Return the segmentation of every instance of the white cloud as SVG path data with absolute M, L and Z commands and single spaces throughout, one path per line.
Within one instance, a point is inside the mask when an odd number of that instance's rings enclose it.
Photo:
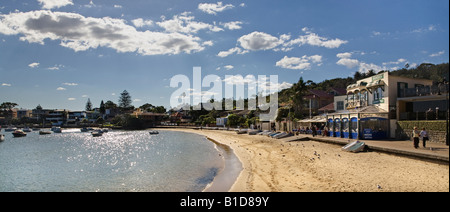
M 11 87 L 13 85 L 6 83 L 2 83 L 1 86 L 6 87 Z
M 59 91 L 63 91 L 67 90 L 67 89 L 63 87 L 59 87 L 55 90 Z
M 78 86 L 78 84 L 76 83 L 69 83 L 65 82 L 67 83 L 63 83 L 63 85 L 70 86 Z
M 140 99 L 134 99 L 133 102 L 142 102 L 142 100 Z
M 215 4 L 213 3 L 202 3 L 198 5 L 198 9 L 202 11 L 212 15 L 216 15 L 218 12 L 222 12 L 225 10 L 234 8 L 234 5 L 231 4 L 223 5 L 223 2 L 219 2 Z
M 299 70 L 307 70 L 311 69 L 311 65 L 312 63 L 316 64 L 320 64 L 322 61 L 322 56 L 318 55 L 309 56 L 305 55 L 304 56 L 300 58 L 296 57 L 288 57 L 286 56 L 282 59 L 276 63 L 276 66 L 288 69 Z
M 63 65 L 55 65 L 55 66 L 47 68 L 49 70 L 61 70 L 59 69 L 66 67 Z
M 222 25 L 226 28 L 230 30 L 235 30 L 242 29 L 242 26 L 239 26 L 243 24 L 241 21 L 232 21 L 234 22 L 223 23 Z
M 114 8 L 122 8 L 122 5 L 114 5 Z
M 72 49 L 77 52 L 102 47 L 112 48 L 121 53 L 128 52 L 136 52 L 142 55 L 168 55 L 184 53 L 189 54 L 195 52 L 199 52 L 205 49 L 200 38 L 189 34 L 183 34 L 176 30 L 167 30 L 167 32 L 139 31 L 132 26 L 126 24 L 125 20 L 107 17 L 101 18 L 85 17 L 79 14 L 62 12 L 54 12 L 47 10 L 23 12 L 12 13 L 4 15 L 0 15 L 0 34 L 11 35 L 21 35 L 20 40 L 44 45 L 45 39 L 54 40 L 61 40 L 60 46 Z M 204 27 L 188 26 L 189 32 L 197 31 Z M 211 30 L 215 30 L 214 26 Z
M 255 31 L 247 35 L 245 35 L 238 39 L 238 41 L 240 44 L 244 49 L 257 51 L 258 50 L 267 50 L 272 49 L 276 47 L 281 44 L 281 41 L 277 38 L 273 36 L 263 32 L 259 32 Z
M 362 73 L 366 73 L 371 70 L 375 71 L 376 72 L 382 71 L 383 69 L 387 69 L 385 65 L 389 63 L 384 63 L 384 66 L 382 67 L 372 63 L 369 64 L 365 62 L 362 62 L 356 59 L 352 59 L 352 53 L 348 52 L 344 53 L 337 54 L 337 57 L 341 59 L 335 64 L 345 66 L 350 69 L 357 67 L 358 67 L 358 71 Z M 392 63 L 400 63 L 407 60 L 403 59 L 399 59 L 398 61 L 394 62 L 389 62 Z
M 68 101 L 76 101 L 76 98 L 68 98 Z
M 230 70 L 234 68 L 235 67 L 231 65 L 227 65 L 223 67 L 226 68 L 224 69 Z
M 306 32 L 306 35 L 302 35 L 300 36 L 296 39 L 290 41 L 284 44 L 286 46 L 290 46 L 297 45 L 301 46 L 307 44 L 313 46 L 323 47 L 332 49 L 335 48 L 339 48 L 341 45 L 349 43 L 347 41 L 336 38 L 337 39 L 329 39 L 318 35 L 309 31 L 304 28 L 303 32 Z
M 355 67 L 358 66 L 359 66 L 359 61 L 355 59 L 351 59 L 352 53 L 348 52 L 344 53 L 341 53 L 337 54 L 337 57 L 341 59 L 336 63 L 336 64 L 340 65 L 345 66 L 350 69 Z
M 227 51 L 222 51 L 217 55 L 220 57 L 226 57 L 234 53 L 240 53 L 243 51 L 239 48 L 241 47 L 246 50 L 258 51 L 261 50 L 272 50 L 277 52 L 280 51 L 287 52 L 293 50 L 293 46 L 297 45 L 300 46 L 308 44 L 309 45 L 322 47 L 329 48 L 338 48 L 342 45 L 349 42 L 344 40 L 338 39 L 329 39 L 321 37 L 314 33 L 310 32 L 306 27 L 301 30 L 307 34 L 300 36 L 297 39 L 291 40 L 291 34 L 283 34 L 278 38 L 272 35 L 262 32 L 256 31 L 241 37 L 237 41 L 240 47 L 236 47 L 231 49 Z
M 437 53 L 435 53 L 430 55 L 430 57 L 437 57 L 442 55 L 445 54 L 445 51 L 441 51 Z
M 50 9 L 63 7 L 69 5 L 74 5 L 72 1 L 73 0 L 36 0 L 42 5 L 42 9 Z
M 350 69 L 355 67 L 359 66 L 360 62 L 359 61 L 355 59 L 345 58 L 341 58 L 336 64 L 340 65 L 345 66 Z
M 28 65 L 30 68 L 35 68 L 39 66 L 41 64 L 39 63 L 32 63 Z
M 214 25 L 209 24 L 201 22 L 194 21 L 195 17 L 193 16 L 189 16 L 190 14 L 189 12 L 185 12 L 179 15 L 175 15 L 172 19 L 168 20 L 163 19 L 165 20 L 155 23 L 159 26 L 165 29 L 165 31 L 175 33 L 173 32 L 178 32 L 188 34 L 196 33 L 201 30 L 209 30 L 215 32 L 223 31 L 223 29 Z
M 402 65 L 406 64 L 407 60 L 402 58 L 398 59 L 397 61 L 385 62 L 384 61 L 383 66 L 390 65 L 397 65 L 401 64 Z
M 151 26 L 153 25 L 153 21 L 151 20 L 145 20 L 141 18 L 136 19 L 132 20 L 132 22 L 135 26 L 139 28 L 147 26 Z
M 360 62 L 359 66 L 359 70 L 357 70 L 361 73 L 366 73 L 370 71 L 371 70 L 372 70 L 376 73 L 383 70 L 383 68 L 377 65 L 372 63 L 370 64 L 368 64 L 364 62 Z
M 248 50 L 242 50 L 242 49 L 238 47 L 234 47 L 236 48 L 233 48 L 227 51 L 222 51 L 218 53 L 218 56 L 221 57 L 226 57 L 230 55 L 235 53 L 238 54 L 245 54 L 249 52 Z

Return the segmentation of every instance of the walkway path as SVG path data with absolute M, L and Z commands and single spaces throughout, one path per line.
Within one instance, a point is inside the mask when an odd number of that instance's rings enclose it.
M 437 143 L 427 142 L 427 148 L 422 148 L 422 141 L 420 149 L 415 149 L 412 141 L 401 141 L 381 140 L 383 141 L 375 140 L 364 140 L 369 149 L 369 150 L 411 157 L 441 162 L 449 163 L 449 146 L 442 143 Z M 341 145 L 345 145 L 355 140 L 339 138 L 325 137 L 319 136 L 313 137 L 310 135 L 300 135 L 292 137 L 283 139 L 281 139 L 287 142 L 291 142 L 306 139 L 322 142 L 331 143 Z

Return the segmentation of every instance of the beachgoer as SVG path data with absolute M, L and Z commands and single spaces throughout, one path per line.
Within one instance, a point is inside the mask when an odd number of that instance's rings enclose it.
M 415 149 L 419 148 L 420 138 L 420 132 L 417 127 L 414 127 L 413 133 L 414 147 L 415 148 L 417 148 Z
M 429 140 L 428 133 L 424 127 L 420 133 L 420 136 L 423 140 L 423 147 L 426 148 L 426 142 Z
M 317 134 L 317 129 L 315 125 L 311 128 L 312 130 L 312 134 L 314 138 Z

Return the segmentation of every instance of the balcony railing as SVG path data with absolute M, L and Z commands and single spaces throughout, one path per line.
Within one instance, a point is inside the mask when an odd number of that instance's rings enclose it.
M 449 85 L 447 84 L 439 84 L 441 85 L 429 86 L 424 86 L 413 88 L 404 89 L 400 89 L 398 95 L 399 98 L 411 97 L 430 96 L 448 94 L 449 92 Z

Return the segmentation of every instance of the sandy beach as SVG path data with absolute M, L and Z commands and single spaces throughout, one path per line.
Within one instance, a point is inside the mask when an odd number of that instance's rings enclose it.
M 340 146 L 310 141 L 302 141 L 289 143 L 263 136 L 238 135 L 234 132 L 181 129 L 176 130 L 187 132 L 201 134 L 231 147 L 242 163 L 243 170 L 229 192 L 449 192 L 449 166 L 392 155 L 374 152 L 368 152 L 355 154 L 341 151 Z

